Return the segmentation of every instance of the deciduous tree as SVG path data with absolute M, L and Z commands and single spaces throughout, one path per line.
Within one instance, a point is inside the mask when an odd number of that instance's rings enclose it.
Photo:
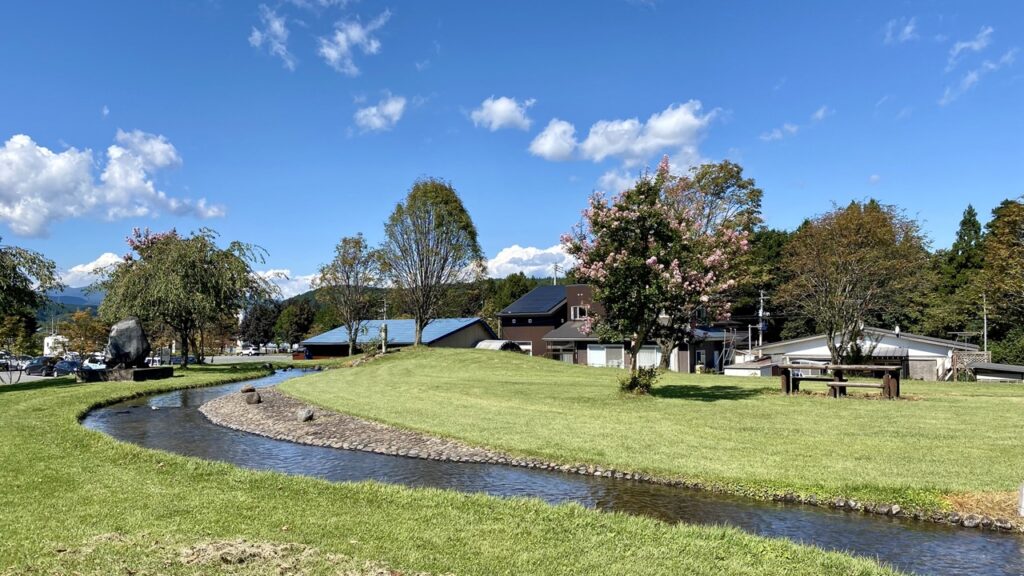
M 112 322 L 129 317 L 137 317 L 145 321 L 163 323 L 177 334 L 182 350 L 182 363 L 187 366 L 189 349 L 202 361 L 204 354 L 197 335 L 203 326 L 226 315 L 233 315 L 246 308 L 249 303 L 267 299 L 277 292 L 276 287 L 253 271 L 251 264 L 263 262 L 265 252 L 256 245 L 235 241 L 223 249 L 216 245 L 217 233 L 207 228 L 187 236 L 181 236 L 175 231 L 157 234 L 135 229 L 127 241 L 132 251 L 119 263 L 107 270 L 97 287 L 107 293 L 99 310 L 105 320 Z
M 68 320 L 61 324 L 60 333 L 67 338 L 66 351 L 78 353 L 83 360 L 91 353 L 102 351 L 105 347 L 110 327 L 87 310 L 80 310 L 73 313 Z
M 287 304 L 279 316 L 275 328 L 278 338 L 290 345 L 296 344 L 304 339 L 309 332 L 314 322 L 315 313 L 309 301 L 305 299 L 298 299 Z
M 415 345 L 421 344 L 423 328 L 445 307 L 453 286 L 480 278 L 484 271 L 484 258 L 478 242 L 476 229 L 460 198 L 450 183 L 432 178 L 420 180 L 415 183 L 404 201 L 397 205 L 385 226 L 385 240 L 381 249 L 385 271 L 415 322 Z
M 787 245 L 782 266 L 790 280 L 780 288 L 779 297 L 791 313 L 812 317 L 818 331 L 824 333 L 833 361 L 837 363 L 853 353 L 866 323 L 899 313 L 908 295 L 920 293 L 929 284 L 927 243 L 916 221 L 906 217 L 896 208 L 870 200 L 866 203 L 854 202 L 805 222 Z
M 382 283 L 380 254 L 370 247 L 361 233 L 354 236 L 343 237 L 336 246 L 334 259 L 329 263 L 321 267 L 318 275 L 313 283 L 313 287 L 318 290 L 317 297 L 343 325 L 348 333 L 350 355 L 355 353 L 357 339 L 363 329 L 365 322 L 375 315 L 379 295 L 377 291 Z
M 692 182 L 672 177 L 665 160 L 654 177 L 645 175 L 632 187 L 608 201 L 602 194 L 594 194 L 580 224 L 562 238 L 566 251 L 579 261 L 574 274 L 593 285 L 595 298 L 602 303 L 605 313 L 589 316 L 584 322 L 583 331 L 595 330 L 604 339 L 629 342 L 631 381 L 638 382 L 638 357 L 641 346 L 657 337 L 677 338 L 693 328 L 699 320 L 711 321 L 728 317 L 729 305 L 726 293 L 737 286 L 733 263 L 747 248 L 747 234 L 736 211 L 724 210 L 712 197 L 718 188 L 702 191 Z M 709 170 L 694 172 L 707 175 Z
M 274 340 L 275 328 L 280 312 L 280 305 L 273 300 L 267 299 L 252 303 L 245 309 L 239 328 L 239 333 L 242 340 L 255 346 L 259 349 Z

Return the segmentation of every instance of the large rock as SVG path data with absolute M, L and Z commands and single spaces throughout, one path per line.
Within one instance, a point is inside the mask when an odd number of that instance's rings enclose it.
M 136 319 L 128 319 L 117 323 L 111 329 L 105 354 L 106 363 L 108 368 L 142 368 L 146 366 L 145 361 L 150 354 L 151 348 L 140 321 Z
M 314 416 L 314 412 L 312 408 L 307 407 L 296 410 L 296 420 L 299 422 L 307 422 L 313 420 Z

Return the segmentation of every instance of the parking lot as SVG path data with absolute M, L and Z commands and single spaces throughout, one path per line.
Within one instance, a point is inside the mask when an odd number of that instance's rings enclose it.
M 207 357 L 206 362 L 213 364 L 253 363 L 256 362 L 288 362 L 293 358 L 288 354 L 271 354 L 273 355 L 251 356 L 225 355 L 221 356 Z M 26 383 L 51 379 L 54 377 L 30 376 L 22 373 L 19 381 L 17 378 L 17 373 L 15 373 L 15 379 L 17 383 Z M 0 376 L 0 385 L 7 385 L 8 372 L 4 371 Z

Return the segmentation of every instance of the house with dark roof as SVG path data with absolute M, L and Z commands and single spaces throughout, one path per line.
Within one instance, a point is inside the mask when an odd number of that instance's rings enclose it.
M 497 338 L 492 329 L 481 318 L 444 318 L 431 320 L 423 330 L 422 341 L 425 346 L 456 348 L 474 348 L 480 341 Z M 386 325 L 388 348 L 413 345 L 415 330 L 415 321 L 411 319 L 397 319 L 395 320 L 367 320 L 363 322 L 360 331 L 356 338 L 357 345 L 363 346 L 368 343 L 380 340 L 382 326 Z M 313 358 L 325 358 L 349 355 L 349 341 L 347 328 L 342 326 L 310 338 L 301 343 Z
M 566 286 L 540 286 L 498 313 L 502 338 L 516 342 L 524 352 L 565 362 L 598 367 L 625 367 L 630 364 L 629 347 L 626 342 L 603 342 L 594 334 L 585 334 L 582 330 L 586 318 L 603 313 L 601 303 L 594 300 L 592 287 L 585 284 L 574 284 Z M 670 370 L 693 373 L 699 365 L 708 370 L 718 371 L 725 365 L 728 348 L 735 346 L 736 332 L 720 327 L 703 327 L 695 330 L 691 342 L 672 350 L 669 360 Z M 652 341 L 641 348 L 638 360 L 640 366 L 659 366 L 662 359 L 662 350 Z
M 865 327 L 858 343 L 868 362 L 874 365 L 902 366 L 903 377 L 931 381 L 942 379 L 952 368 L 953 351 L 978 351 L 978 345 L 938 338 L 905 333 L 873 327 Z M 826 336 L 822 334 L 766 344 L 752 350 L 751 355 L 756 357 L 771 356 L 773 363 L 814 362 L 831 362 L 831 354 L 828 349 Z

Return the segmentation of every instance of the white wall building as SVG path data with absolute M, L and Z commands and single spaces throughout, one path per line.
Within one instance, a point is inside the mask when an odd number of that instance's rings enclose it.
M 873 327 L 864 327 L 863 337 L 859 343 L 870 364 L 902 365 L 904 377 L 922 380 L 942 380 L 952 368 L 952 355 L 954 351 L 978 351 L 977 345 L 930 337 L 897 332 Z M 824 334 L 768 344 L 754 349 L 754 356 L 759 357 L 769 356 L 775 364 L 805 361 L 829 361 L 831 357 Z

